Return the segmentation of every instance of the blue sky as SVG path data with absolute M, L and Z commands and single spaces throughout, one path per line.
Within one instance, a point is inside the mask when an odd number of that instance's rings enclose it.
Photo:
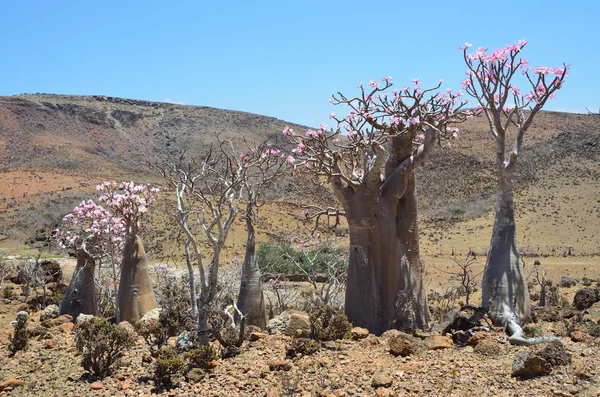
M 466 41 L 493 49 L 525 38 L 529 43 L 522 55 L 533 65 L 559 66 L 564 62 L 572 64 L 570 76 L 555 100 L 546 106 L 550 110 L 585 112 L 586 107 L 596 110 L 600 107 L 600 30 L 598 22 L 600 2 L 590 0 L 573 2 L 543 1 L 494 2 L 476 1 L 233 1 L 82 1 L 24 1 L 4 1 L 0 7 L 0 25 L 3 29 L 3 38 L 0 42 L 0 95 L 37 92 L 90 95 L 94 94 L 207 106 L 252 112 L 311 126 L 327 121 L 329 112 L 337 110 L 327 101 L 337 90 L 351 95 L 359 82 L 391 75 L 398 86 L 409 84 L 412 77 L 422 78 L 424 88 L 444 77 L 444 87 L 459 88 L 465 69 L 458 46 Z

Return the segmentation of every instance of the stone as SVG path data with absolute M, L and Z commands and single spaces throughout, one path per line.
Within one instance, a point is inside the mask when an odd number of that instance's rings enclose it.
M 19 379 L 13 378 L 9 378 L 0 382 L 0 391 L 3 391 L 9 388 L 13 389 L 17 387 L 23 386 L 25 383 L 24 381 Z
M 205 377 L 205 372 L 203 369 L 199 368 L 192 368 L 187 374 L 187 378 L 191 384 L 196 383 L 203 381 Z
M 593 304 L 593 305 L 586 309 L 582 319 L 585 321 L 590 321 L 595 323 L 600 324 L 600 302 L 597 302 Z
M 360 327 L 354 327 L 350 330 L 354 340 L 358 340 L 365 339 L 369 334 L 369 333 L 368 329 Z
M 193 342 L 192 342 L 190 333 L 187 331 L 183 331 L 177 336 L 176 341 L 176 348 L 179 350 L 186 351 L 192 348 L 193 346 Z
M 387 372 L 383 371 L 377 371 L 373 376 L 373 377 L 371 381 L 371 386 L 374 388 L 387 388 L 391 386 L 393 382 L 392 378 Z
M 290 362 L 282 360 L 276 360 L 269 363 L 269 367 L 270 371 L 289 371 L 292 369 L 292 365 Z
M 255 341 L 266 338 L 269 335 L 264 333 L 258 332 L 251 332 L 249 336 L 249 340 L 251 341 Z
M 389 351 L 392 355 L 397 356 L 401 356 L 403 357 L 415 354 L 417 352 L 418 346 L 416 340 L 411 336 L 407 334 L 399 333 L 399 334 L 388 339 Z
M 435 335 L 428 339 L 428 349 L 431 350 L 440 350 L 454 347 L 454 345 L 451 339 L 451 338 L 444 336 L 439 335 Z
M 120 386 L 121 390 L 127 390 L 131 389 L 131 383 L 126 381 L 122 383 L 121 384 Z
M 384 388 L 380 388 L 376 389 L 375 393 L 375 397 L 392 397 L 395 395 L 393 391 L 391 389 L 383 387 Z
M 600 300 L 599 292 L 597 289 L 589 287 L 579 289 L 576 293 L 573 300 L 573 306 L 580 310 L 584 310 L 587 309 Z
M 269 321 L 267 325 L 267 330 L 272 334 L 279 332 L 288 336 L 297 336 L 299 335 L 297 330 L 301 330 L 301 336 L 305 337 L 310 335 L 310 325 L 309 316 L 305 313 L 294 310 L 287 310 Z
M 121 321 L 121 322 L 117 324 L 117 328 L 118 327 L 124 330 L 135 338 L 137 339 L 138 335 L 134 328 L 129 322 L 125 321 Z
M 71 322 L 62 324 L 58 327 L 59 330 L 66 334 L 70 334 L 72 333 L 75 326 L 76 325 Z
M 568 276 L 561 276 L 558 286 L 562 288 L 569 288 L 576 285 L 578 282 L 578 280 L 572 277 Z
M 575 342 L 584 342 L 587 340 L 586 335 L 583 334 L 579 329 L 575 328 L 569 335 L 572 341 Z
M 93 390 L 100 390 L 104 388 L 103 384 L 101 382 L 97 381 L 90 384 L 90 388 Z
M 44 309 L 40 315 L 40 322 L 44 322 L 44 321 L 58 318 L 60 314 L 59 313 L 59 308 L 57 305 L 53 304 L 48 306 Z
M 556 341 L 546 345 L 545 347 L 537 352 L 536 355 L 544 359 L 553 366 L 562 366 L 571 364 L 572 360 L 572 355 L 566 351 L 564 346 L 560 341 Z
M 504 353 L 504 349 L 498 342 L 491 339 L 485 339 L 480 342 L 473 348 L 473 352 L 486 356 L 492 356 L 490 357 L 502 355 Z
M 84 314 L 82 313 L 77 317 L 76 322 L 79 325 L 81 325 L 94 318 L 94 316 L 90 314 Z
M 145 324 L 152 321 L 158 321 L 159 319 L 160 312 L 162 309 L 157 307 L 149 311 L 144 314 L 140 321 L 140 323 Z
M 47 320 L 41 323 L 42 326 L 46 328 L 53 328 L 61 325 L 67 323 L 72 322 L 73 320 L 72 316 L 68 314 L 64 314 L 56 318 Z
M 534 355 L 533 357 L 526 352 L 518 352 L 515 356 L 513 362 L 511 376 L 514 377 L 518 377 L 526 379 L 550 374 L 552 371 L 552 366 L 544 358 Z

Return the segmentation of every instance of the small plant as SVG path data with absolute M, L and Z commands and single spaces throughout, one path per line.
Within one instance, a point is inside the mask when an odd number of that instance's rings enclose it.
M 10 352 L 14 357 L 17 351 L 23 350 L 27 347 L 28 341 L 27 326 L 29 315 L 26 311 L 20 311 L 16 316 L 16 320 L 14 332 L 10 339 L 8 348 Z
M 188 362 L 189 369 L 196 368 L 209 369 L 211 361 L 217 360 L 217 351 L 210 345 L 197 345 L 184 354 Z
M 304 338 L 299 338 L 293 340 L 292 344 L 286 347 L 286 358 L 292 359 L 296 357 L 298 353 L 305 356 L 314 354 L 320 350 L 320 346 L 319 343 L 312 339 Z
M 311 338 L 324 341 L 343 339 L 347 333 L 351 330 L 352 326 L 344 313 L 342 308 L 335 309 L 330 305 L 325 304 L 321 299 L 315 297 L 310 300 L 309 318 L 311 329 Z
M 135 337 L 124 329 L 117 326 L 106 319 L 100 318 L 94 318 L 89 321 L 82 324 L 76 334 L 76 347 L 83 354 L 82 365 L 85 370 L 101 378 L 111 374 L 114 368 L 117 367 L 126 350 L 132 347 L 135 343 Z
M 179 374 L 184 370 L 186 363 L 183 357 L 172 347 L 168 346 L 160 349 L 156 355 L 157 359 L 155 364 L 154 379 L 156 385 L 172 385 L 173 377 Z

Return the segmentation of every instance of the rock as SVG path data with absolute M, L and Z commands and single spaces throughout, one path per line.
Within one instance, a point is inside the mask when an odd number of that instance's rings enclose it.
M 374 388 L 382 388 L 382 387 L 386 388 L 391 386 L 393 382 L 393 380 L 389 374 L 387 372 L 383 371 L 377 371 L 374 375 L 371 381 L 371 386 Z
M 150 353 L 146 353 L 142 355 L 142 362 L 147 364 L 152 363 L 153 359 Z
M 572 361 L 572 357 L 570 353 L 566 351 L 564 346 L 560 341 L 556 341 L 547 345 L 542 349 L 535 354 L 542 358 L 552 365 L 553 367 L 558 366 L 569 365 Z
M 569 335 L 572 341 L 575 342 L 584 342 L 587 340 L 586 335 L 583 334 L 579 329 L 575 328 Z
M 71 334 L 72 333 L 75 326 L 76 325 L 71 322 L 66 323 L 62 324 L 57 328 L 60 329 L 63 333 L 67 334 Z
M 485 315 L 486 313 L 484 309 L 470 306 L 462 308 L 460 312 L 456 314 L 452 322 L 445 327 L 442 332 L 443 335 L 450 334 L 456 331 L 467 331 L 472 328 L 480 326 L 489 326 L 485 320 Z
M 417 352 L 418 346 L 415 338 L 407 334 L 400 333 L 388 339 L 389 351 L 392 355 L 397 356 L 401 356 L 403 357 L 415 354 Z
M 269 335 L 264 333 L 258 332 L 251 332 L 248 339 L 251 341 L 255 341 L 266 338 Z
M 138 335 L 134 328 L 129 322 L 125 321 L 121 321 L 121 322 L 117 324 L 117 328 L 118 327 L 124 330 L 137 339 Z
M 352 335 L 354 340 L 360 340 L 366 338 L 369 334 L 369 333 L 368 329 L 360 327 L 353 327 L 351 330 Z
M 595 323 L 600 324 L 600 302 L 597 302 L 593 304 L 593 305 L 586 309 L 583 318 L 584 321 L 590 321 Z
M 140 320 L 140 323 L 144 324 L 149 322 L 152 321 L 158 321 L 159 319 L 160 311 L 163 309 L 159 308 L 155 308 L 151 310 L 147 312 L 146 312 Z
M 79 325 L 81 325 L 94 318 L 94 316 L 89 314 L 84 314 L 82 313 L 77 317 L 76 322 Z
M 187 378 L 191 384 L 201 382 L 205 377 L 205 372 L 203 369 L 199 368 L 192 368 L 187 374 Z
M 513 362 L 511 376 L 514 377 L 518 377 L 526 379 L 539 376 L 547 375 L 552 372 L 552 368 L 551 364 L 541 357 L 537 356 L 531 356 L 525 352 L 518 352 L 515 356 Z
M 127 390 L 131 389 L 131 383 L 126 381 L 122 383 L 121 384 L 120 386 L 121 390 Z
M 183 331 L 177 336 L 176 341 L 176 348 L 179 350 L 186 351 L 193 347 L 193 343 L 191 340 L 191 336 L 189 332 L 187 331 Z
M 309 316 L 305 313 L 293 310 L 287 310 L 282 313 L 268 322 L 267 327 L 268 333 L 274 334 L 278 331 L 289 336 L 298 336 L 297 330 L 302 330 L 302 336 L 308 336 L 310 333 L 310 325 Z
M 576 293 L 573 300 L 573 306 L 580 310 L 584 310 L 587 309 L 600 300 L 599 291 L 594 288 L 587 287 L 579 290 Z
M 5 389 L 9 388 L 13 389 L 17 387 L 23 386 L 25 383 L 24 381 L 19 379 L 13 378 L 9 378 L 0 382 L 0 391 L 4 391 Z
M 504 354 L 504 349 L 498 342 L 491 339 L 485 339 L 480 342 L 473 348 L 473 352 L 486 356 L 498 356 Z
M 47 320 L 54 319 L 58 318 L 60 314 L 59 312 L 59 308 L 57 305 L 53 304 L 48 306 L 44 309 L 40 315 L 40 322 L 43 322 Z
M 568 276 L 561 276 L 558 286 L 562 288 L 569 288 L 576 285 L 578 282 L 578 280 L 572 277 Z
M 376 397 L 391 397 L 395 395 L 393 391 L 391 389 L 383 387 L 384 388 L 380 388 L 376 389 L 375 396 Z
M 103 384 L 101 382 L 97 381 L 90 384 L 90 388 L 93 390 L 100 390 L 104 388 Z
M 47 320 L 41 323 L 42 326 L 46 328 L 51 328 L 59 326 L 63 324 L 68 323 L 73 321 L 73 317 L 68 314 L 64 314 L 54 319 Z
M 452 341 L 449 337 L 439 335 L 435 335 L 428 339 L 428 349 L 431 350 L 439 350 L 444 349 L 451 348 L 455 347 Z
M 269 362 L 269 367 L 270 371 L 289 371 L 292 369 L 292 365 L 290 362 L 282 360 L 277 360 L 270 363 Z
M 29 309 L 29 304 L 27 303 L 22 303 L 17 306 L 17 312 L 26 311 L 30 310 Z

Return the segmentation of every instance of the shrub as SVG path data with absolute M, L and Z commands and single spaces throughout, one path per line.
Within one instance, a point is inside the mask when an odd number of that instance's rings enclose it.
M 208 369 L 210 366 L 210 362 L 217 359 L 217 353 L 215 349 L 210 345 L 201 345 L 197 344 L 191 349 L 185 353 L 185 357 L 188 361 L 189 369 L 195 368 Z
M 76 343 L 77 349 L 83 354 L 82 365 L 85 370 L 99 377 L 104 377 L 110 374 L 115 367 L 117 367 L 126 350 L 132 347 L 135 343 L 135 337 L 129 332 L 102 318 L 94 318 L 89 321 L 81 325 L 76 334 Z
M 157 359 L 155 364 L 154 379 L 156 385 L 168 385 L 172 384 L 172 378 L 183 371 L 186 365 L 184 358 L 173 348 L 169 346 L 161 348 L 156 355 Z
M 324 304 L 322 300 L 318 298 L 312 298 L 310 303 L 309 318 L 311 329 L 311 338 L 324 341 L 331 340 L 343 339 L 350 330 L 351 330 L 352 326 L 344 313 L 342 308 L 335 309 L 330 305 Z
M 294 339 L 290 346 L 286 346 L 286 357 L 291 359 L 295 358 L 297 354 L 301 354 L 305 356 L 314 354 L 319 351 L 320 347 L 319 343 L 314 340 L 305 338 Z
M 18 313 L 17 312 L 14 333 L 10 338 L 8 349 L 13 356 L 18 351 L 23 350 L 27 347 L 28 341 L 27 326 L 29 314 L 24 311 L 22 311 Z

